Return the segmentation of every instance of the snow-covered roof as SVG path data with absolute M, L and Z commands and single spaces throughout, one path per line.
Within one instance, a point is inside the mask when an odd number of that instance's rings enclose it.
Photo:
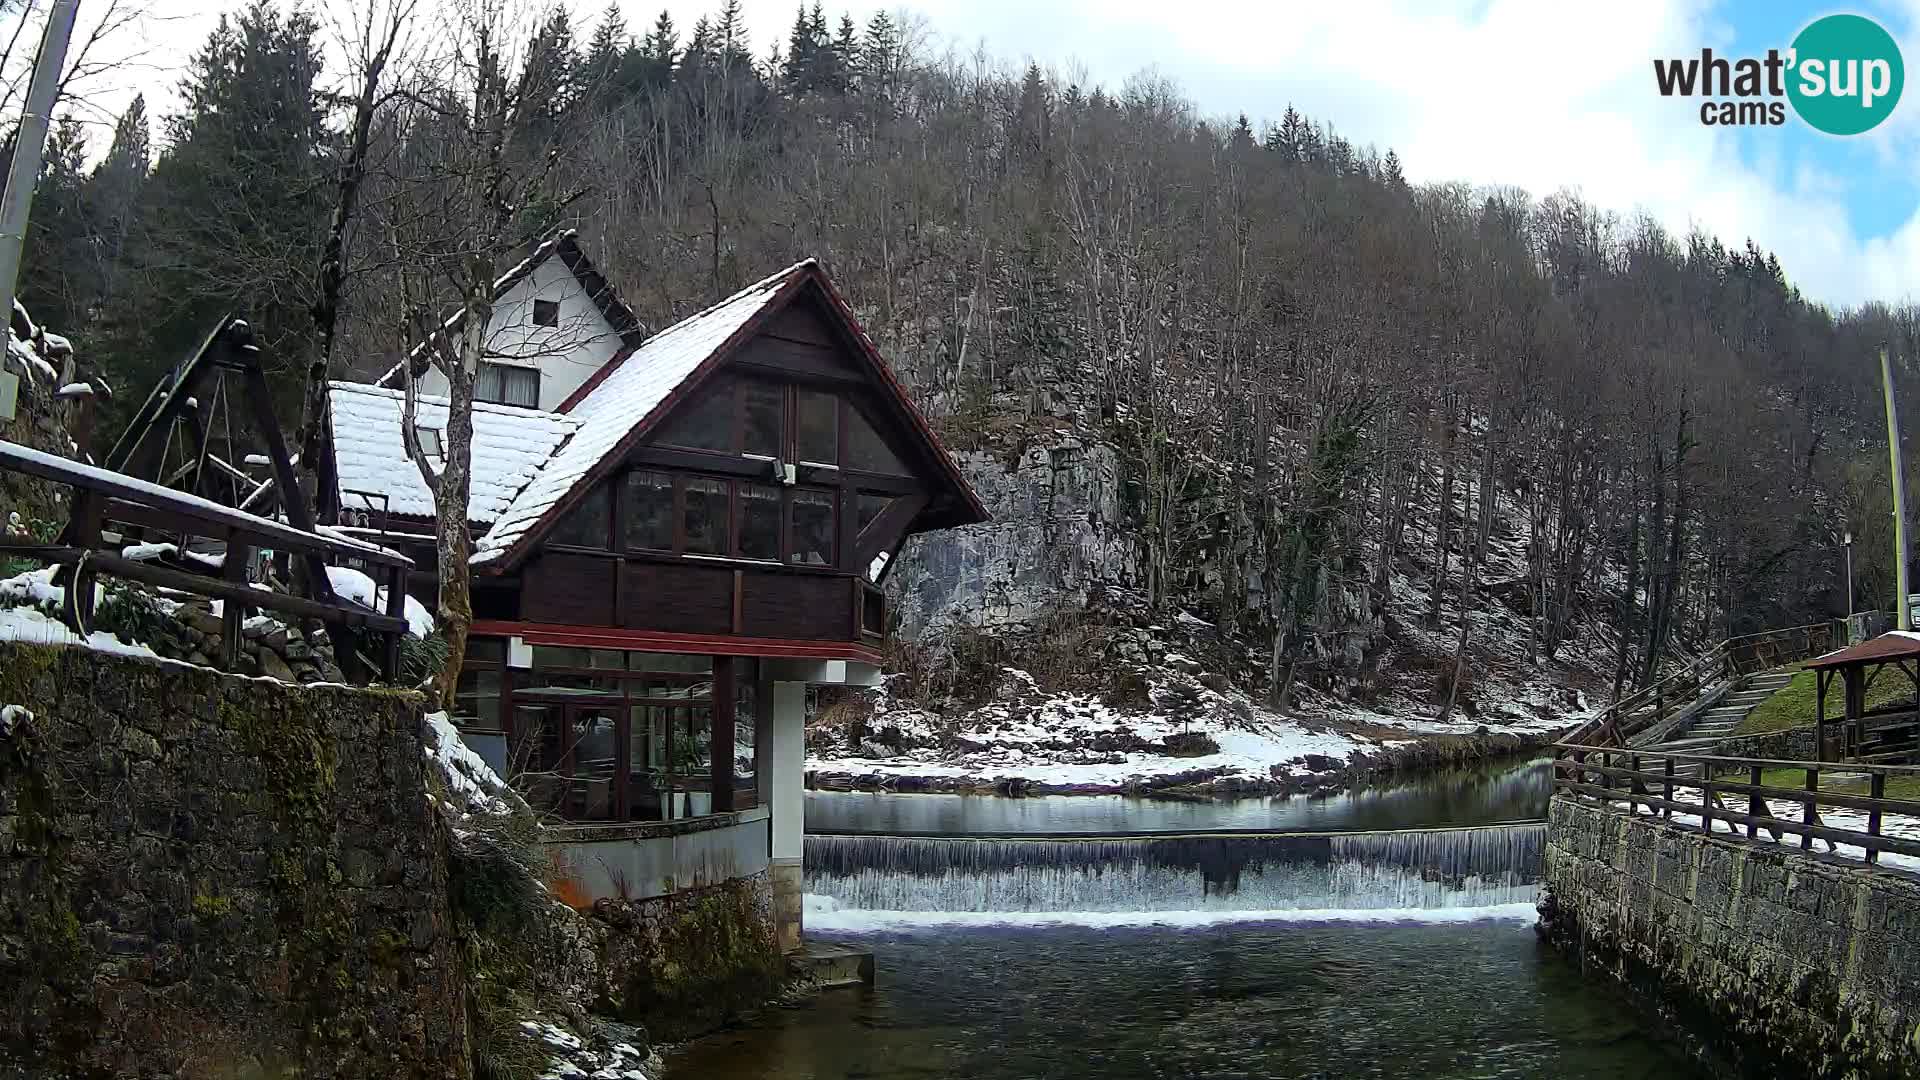
M 370 507 L 361 492 L 385 494 L 387 512 L 426 518 L 434 517 L 433 498 L 414 463 L 406 456 L 400 427 L 404 392 L 363 383 L 331 382 L 329 392 L 335 463 L 343 508 L 381 510 L 377 497 Z M 482 525 L 497 519 L 581 424 L 573 418 L 556 413 L 485 403 L 475 403 L 469 519 Z M 418 427 L 444 430 L 449 416 L 446 398 L 420 394 L 416 417 Z
M 609 366 L 564 416 L 580 424 L 573 437 L 517 496 L 476 545 L 473 563 L 481 564 L 499 559 L 558 505 L 637 429 L 648 423 L 670 396 L 780 295 L 782 288 L 815 263 L 810 258 L 762 279 L 719 303 L 654 335 L 623 360 Z

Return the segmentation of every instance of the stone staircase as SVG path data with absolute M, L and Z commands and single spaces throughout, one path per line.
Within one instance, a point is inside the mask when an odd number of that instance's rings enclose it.
M 1794 673 L 1789 671 L 1776 671 L 1753 675 L 1703 713 L 1683 730 L 1672 733 L 1660 746 L 1666 748 L 1707 744 L 1730 736 L 1751 711 L 1791 681 Z

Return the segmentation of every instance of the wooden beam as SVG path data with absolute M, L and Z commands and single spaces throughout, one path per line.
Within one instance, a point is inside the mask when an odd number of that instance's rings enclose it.
M 735 659 L 730 656 L 715 656 L 713 660 L 713 686 L 711 710 L 710 764 L 711 812 L 728 812 L 734 809 L 734 762 L 736 743 L 735 710 Z
M 13 551 L 59 565 L 76 566 L 84 553 L 88 570 L 164 588 L 170 588 L 316 619 L 341 621 L 349 626 L 363 626 L 376 632 L 393 633 L 405 632 L 405 622 L 380 613 L 346 608 L 331 608 L 305 598 L 250 588 L 219 579 L 146 562 L 138 562 L 105 552 L 86 553 L 81 549 L 63 545 L 29 545 L 0 544 L 0 551 Z
M 860 534 L 855 544 L 855 563 L 851 568 L 857 576 L 867 564 L 882 551 L 896 552 L 907 528 L 928 503 L 928 496 L 923 492 L 896 497 Z

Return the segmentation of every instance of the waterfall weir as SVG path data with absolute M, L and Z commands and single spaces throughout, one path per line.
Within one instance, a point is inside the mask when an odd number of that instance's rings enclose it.
M 1532 902 L 1540 879 L 1545 826 L 1537 822 L 1483 827 L 1335 833 L 1219 833 L 1118 837 L 946 837 L 812 834 L 805 839 L 806 891 L 847 908 L 881 911 L 968 912 L 1281 911 L 1289 910 L 1478 908 Z

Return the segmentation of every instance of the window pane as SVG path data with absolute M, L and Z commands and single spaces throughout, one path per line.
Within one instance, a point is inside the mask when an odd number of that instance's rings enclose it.
M 838 463 L 838 415 L 839 401 L 836 395 L 801 389 L 797 394 L 797 454 L 801 461 L 832 464 Z
M 672 478 L 669 474 L 640 470 L 628 474 L 626 493 L 626 549 L 671 550 L 673 543 L 673 501 Z
M 881 514 L 892 501 L 891 496 L 861 493 L 857 500 L 858 533 L 864 533 L 868 525 Z
M 667 672 L 708 673 L 712 672 L 712 658 L 706 655 L 667 653 L 635 652 L 630 654 L 630 670 Z
M 756 805 L 756 790 L 757 756 L 755 751 L 757 660 L 743 657 L 734 660 L 735 682 L 735 809 L 744 809 Z
M 722 555 L 728 551 L 728 486 L 725 481 L 691 478 L 686 481 L 685 497 L 686 503 L 686 552 Z
M 474 398 L 478 402 L 503 403 L 502 375 L 504 369 L 499 365 L 483 362 L 478 367 L 475 379 Z
M 711 813 L 711 772 L 710 768 L 711 710 L 706 707 L 675 706 L 664 710 L 670 715 L 669 758 L 672 803 L 669 815 L 674 820 Z
M 547 300 L 534 300 L 532 307 L 532 322 L 536 325 L 550 327 L 556 327 L 559 323 L 559 305 L 557 301 Z
M 665 811 L 663 790 L 666 736 L 665 710 L 657 706 L 637 705 L 629 708 L 632 725 L 629 748 L 629 770 L 628 793 L 630 817 L 635 820 L 661 820 Z
M 539 387 L 539 373 L 537 369 L 509 368 L 503 372 L 503 395 L 501 403 L 514 406 L 534 408 L 538 407 Z
M 469 638 L 465 660 L 472 662 L 504 663 L 506 656 L 506 640 L 501 638 L 475 638 Z
M 588 668 L 589 662 L 589 650 L 578 648 L 535 645 L 531 647 L 533 667 L 536 671 L 551 668 Z
M 701 396 L 692 402 L 685 403 L 669 422 L 660 438 L 663 443 L 687 448 L 726 451 L 734 450 L 734 385 L 731 381 L 715 379 L 701 390 Z
M 847 467 L 858 470 L 893 475 L 911 475 L 894 454 L 891 449 L 857 409 L 849 408 L 848 455 Z
M 496 731 L 500 724 L 499 704 L 502 676 L 499 670 L 464 670 L 460 676 L 456 693 L 456 706 L 453 717 L 463 725 Z
M 791 561 L 805 565 L 829 566 L 835 563 L 835 498 L 831 493 L 796 489 L 793 493 Z
M 780 489 L 768 486 L 745 484 L 742 488 L 742 515 L 739 537 L 739 556 L 750 558 L 778 560 L 780 556 L 780 526 L 781 522 Z
M 615 649 L 592 649 L 590 653 L 589 662 L 591 667 L 598 670 L 621 671 L 625 670 L 625 652 Z
M 553 543 L 606 549 L 609 543 L 610 519 L 610 506 L 609 489 L 603 485 L 595 488 L 577 505 L 567 512 L 553 534 Z
M 785 402 L 785 387 L 775 384 L 748 380 L 743 383 L 745 434 L 743 448 L 744 452 L 784 458 L 782 436 Z

